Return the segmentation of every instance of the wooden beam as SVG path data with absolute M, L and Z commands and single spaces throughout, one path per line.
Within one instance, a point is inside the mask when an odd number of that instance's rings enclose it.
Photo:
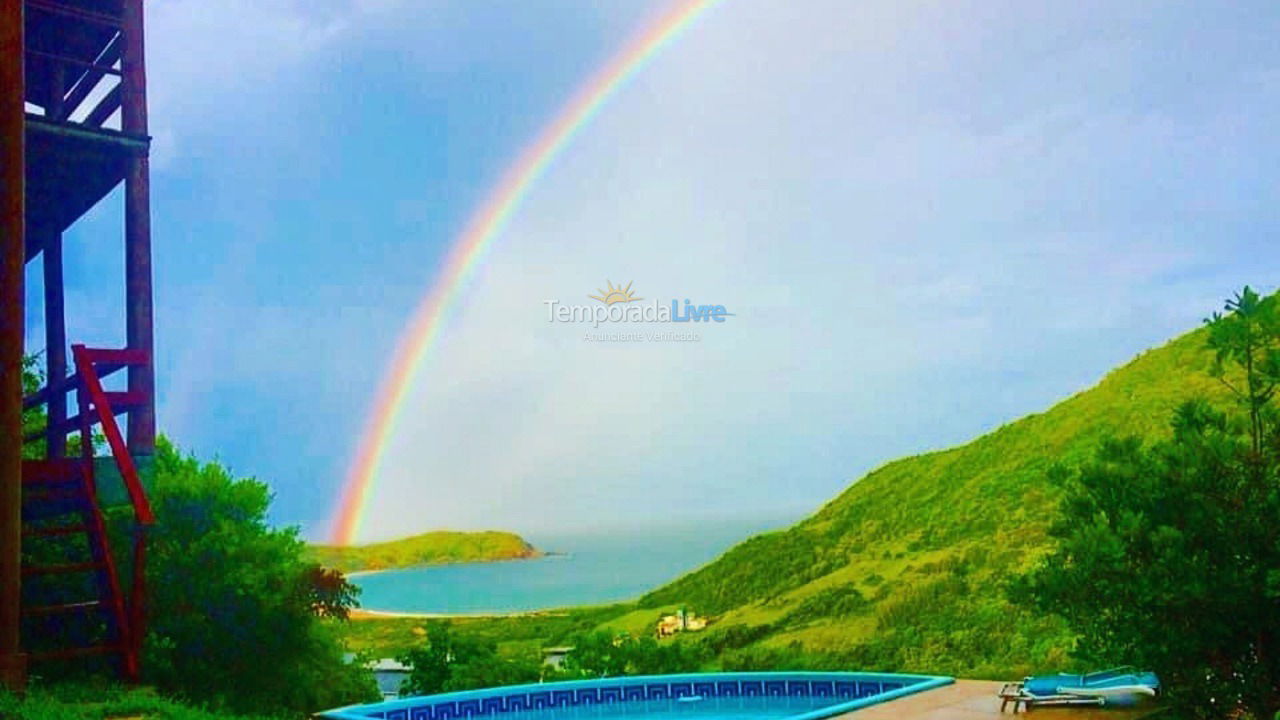
M 128 413 L 128 450 L 137 455 L 154 455 L 156 430 L 154 398 L 153 305 L 149 179 L 149 157 L 146 153 L 130 158 L 125 183 L 126 335 L 128 348 L 144 352 L 150 361 L 146 365 L 130 366 L 128 370 L 128 389 L 147 398 L 146 405 Z M 148 135 L 143 0 L 123 0 L 123 29 L 125 48 L 121 58 L 123 98 L 122 132 L 143 137 Z
M 94 70 L 105 75 L 121 76 L 121 71 L 109 64 L 87 61 L 77 58 L 48 52 L 33 50 L 27 50 L 27 54 L 47 61 L 51 64 L 71 65 L 85 69 Z
M 62 233 L 52 233 L 45 240 L 42 254 L 45 316 L 46 351 L 46 387 L 50 388 L 47 409 L 47 425 L 46 444 L 48 457 L 52 459 L 65 457 L 66 435 L 56 430 L 67 419 L 66 400 L 66 391 L 53 389 L 63 385 L 67 376 L 67 348 L 65 326 L 62 251 Z
M 26 0 L 27 5 L 34 9 L 56 14 L 90 23 L 117 28 L 122 24 L 121 18 L 109 14 L 87 10 L 49 0 Z
M 94 62 L 95 67 L 87 70 L 70 90 L 63 103 L 63 108 L 61 116 L 54 119 L 64 119 L 72 115 L 87 98 L 107 73 L 101 66 L 112 66 L 120 59 L 124 44 L 122 34 L 117 34 Z
M 19 648 L 19 622 L 21 587 L 22 362 L 24 351 L 25 183 L 24 43 L 23 0 L 0 0 L 0 684 L 17 691 L 25 689 L 25 659 Z
M 59 392 L 65 395 L 77 386 L 80 381 L 78 373 L 73 373 L 61 383 L 49 383 L 44 387 L 34 393 L 25 397 L 23 403 L 24 411 L 45 404 L 51 394 Z M 100 377 L 105 377 L 107 373 L 100 373 Z
M 48 75 L 47 95 L 44 103 L 46 115 L 52 118 L 61 118 L 63 114 L 63 105 L 66 93 L 66 66 L 60 62 L 46 63 Z
M 102 99 L 83 121 L 84 125 L 91 127 L 101 127 L 112 114 L 121 107 L 121 85 L 117 84 Z

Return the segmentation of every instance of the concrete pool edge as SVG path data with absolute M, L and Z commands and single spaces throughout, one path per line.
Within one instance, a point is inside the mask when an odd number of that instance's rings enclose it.
M 913 694 L 952 684 L 953 677 L 902 673 L 881 673 L 846 671 L 780 671 L 776 672 L 699 673 L 662 675 L 625 676 L 517 685 L 446 693 L 347 706 L 319 712 L 314 717 L 330 720 L 367 720 L 379 718 L 410 720 L 416 716 L 433 717 L 431 706 L 455 704 L 452 717 L 499 716 L 509 711 L 486 711 L 483 701 L 510 698 L 522 695 L 568 693 L 571 697 L 586 690 L 603 690 L 644 689 L 666 685 L 667 699 L 677 699 L 682 696 L 673 686 L 685 686 L 692 691 L 697 684 L 734 683 L 758 683 L 762 691 L 760 697 L 771 697 L 766 683 L 781 684 L 785 695 L 792 695 L 790 683 L 804 684 L 811 692 L 813 683 L 830 683 L 833 700 L 849 699 L 789 717 L 785 720 L 813 720 L 830 717 Z M 858 683 L 879 685 L 881 689 L 863 696 Z M 841 694 L 837 684 L 854 686 L 854 695 Z M 459 708 L 457 703 L 467 703 L 481 709 L 476 712 Z M 553 710 L 562 705 L 552 703 L 539 709 Z M 632 701 L 624 691 L 620 702 Z M 742 688 L 741 697 L 751 696 Z

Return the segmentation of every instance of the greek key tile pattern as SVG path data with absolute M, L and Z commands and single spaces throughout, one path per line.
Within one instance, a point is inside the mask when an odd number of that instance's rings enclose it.
M 584 687 L 569 689 L 524 689 L 480 698 L 432 702 L 430 697 L 421 698 L 423 705 L 377 711 L 369 710 L 359 713 L 364 717 L 392 720 L 455 720 L 529 711 L 637 701 L 674 700 L 684 697 L 808 697 L 831 698 L 836 702 L 871 697 L 905 687 L 909 681 L 831 679 L 710 679 L 666 682 L 650 680 L 641 683 L 600 687 Z

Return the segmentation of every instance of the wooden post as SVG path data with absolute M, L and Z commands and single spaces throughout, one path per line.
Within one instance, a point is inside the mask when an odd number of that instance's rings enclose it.
M 65 120 L 64 108 L 65 91 L 65 65 L 58 60 L 49 64 L 49 84 L 46 108 L 46 114 L 51 120 Z
M 44 283 L 47 387 L 52 391 L 48 393 L 46 446 L 49 459 L 65 457 L 66 437 L 63 426 L 67 417 L 66 406 L 66 392 L 62 386 L 67 376 L 67 348 L 65 326 L 62 251 L 62 234 L 55 232 L 45 235 L 43 246 L 43 277 Z
M 24 350 L 25 182 L 23 0 L 0 0 L 0 682 L 10 689 L 21 690 L 25 684 L 25 657 L 20 653 L 19 637 L 21 537 L 22 363 Z
M 128 347 L 146 351 L 150 360 L 146 365 L 131 366 L 128 371 L 129 391 L 144 394 L 146 401 L 142 407 L 130 411 L 128 418 L 128 448 L 134 455 L 153 455 L 155 442 L 153 312 L 149 194 L 149 159 L 144 152 L 130 159 L 126 178 L 125 203 L 126 285 L 126 334 Z M 124 48 L 122 58 L 122 130 L 126 133 L 145 136 L 147 132 L 146 87 L 143 28 L 143 0 L 123 0 Z

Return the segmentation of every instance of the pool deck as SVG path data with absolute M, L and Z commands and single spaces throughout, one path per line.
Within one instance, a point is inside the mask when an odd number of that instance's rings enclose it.
M 1022 711 L 1015 716 L 1011 710 L 1001 713 L 998 693 L 1003 683 L 971 680 L 956 680 L 953 684 L 873 705 L 838 717 L 853 720 L 983 720 L 1023 718 L 1028 714 Z M 1158 710 L 1156 705 L 1134 708 L 1103 708 L 1081 707 L 1036 708 L 1030 713 L 1032 720 L 1133 720 L 1150 715 Z

